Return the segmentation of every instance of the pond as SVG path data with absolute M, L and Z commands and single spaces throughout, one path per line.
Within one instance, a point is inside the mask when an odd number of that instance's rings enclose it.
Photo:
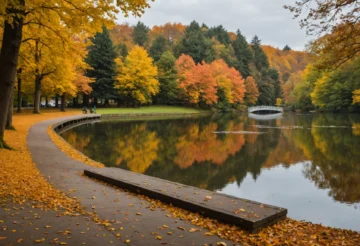
M 360 115 L 330 114 L 300 114 L 286 113 L 281 117 L 274 119 L 253 119 L 247 115 L 225 114 L 180 118 L 137 119 L 121 121 L 107 121 L 79 126 L 63 133 L 62 137 L 77 149 L 89 157 L 110 167 L 116 167 L 188 185 L 287 208 L 289 217 L 330 226 L 360 231 Z

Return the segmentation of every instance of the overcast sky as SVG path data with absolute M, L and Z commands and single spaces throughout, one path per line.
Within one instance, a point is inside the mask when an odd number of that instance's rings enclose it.
M 259 36 L 263 44 L 268 44 L 276 47 L 283 48 L 287 43 L 292 49 L 303 50 L 305 45 L 310 38 L 305 36 L 305 31 L 300 29 L 298 24 L 298 20 L 293 20 L 291 13 L 283 8 L 283 4 L 292 4 L 296 0 L 156 0 L 151 3 L 151 9 L 147 9 L 145 14 L 140 18 L 128 17 L 130 18 L 119 17 L 118 23 L 122 23 L 126 22 L 132 25 L 136 24 L 140 20 L 150 27 L 154 25 L 162 25 L 167 22 L 179 22 L 188 25 L 193 19 L 200 23 L 204 23 L 211 27 L 213 26 L 222 25 L 230 31 L 236 31 L 238 28 L 245 36 L 249 42 L 255 34 Z

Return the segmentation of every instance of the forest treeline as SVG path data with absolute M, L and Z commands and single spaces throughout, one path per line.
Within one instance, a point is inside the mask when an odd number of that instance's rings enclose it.
M 18 91 L 14 96 L 13 101 L 20 106 L 24 101 L 34 105 L 34 112 L 40 112 L 40 104 L 42 100 L 57 97 L 62 98 L 64 108 L 66 99 L 71 99 L 74 106 L 91 106 L 95 104 L 109 105 L 109 101 L 116 102 L 118 106 L 134 106 L 154 104 L 173 105 L 180 105 L 227 110 L 245 105 L 285 105 L 304 110 L 318 109 L 333 111 L 357 111 L 360 100 L 358 62 L 355 57 L 335 69 L 321 65 L 329 53 L 316 53 L 319 46 L 337 34 L 329 34 L 309 44 L 307 52 L 293 50 L 287 45 L 282 49 L 262 44 L 258 36 L 254 36 L 249 44 L 239 29 L 236 33 L 227 31 L 223 26 L 209 27 L 194 21 L 188 26 L 178 23 L 168 23 L 150 28 L 141 22 L 134 26 L 126 24 L 118 24 L 109 29 L 103 26 L 102 31 L 91 37 L 77 35 L 64 42 L 41 27 L 24 28 L 25 37 L 32 36 L 36 33 L 36 38 L 29 38 L 21 48 L 17 73 L 18 82 L 15 87 Z
M 286 82 L 296 80 L 311 58 L 307 53 L 295 51 L 286 46 L 281 50 L 268 46 L 262 46 L 260 39 L 255 35 L 249 44 L 239 29 L 236 33 L 227 31 L 223 26 L 211 27 L 193 21 L 189 26 L 176 23 L 169 23 L 151 28 L 140 22 L 134 26 L 126 24 L 115 25 L 109 30 L 104 25 L 102 31 L 89 38 L 79 36 L 71 38 L 66 56 L 55 53 L 54 48 L 60 44 L 41 39 L 41 29 L 36 31 L 40 37 L 27 42 L 27 46 L 22 46 L 18 74 L 21 84 L 15 97 L 16 102 L 20 103 L 19 96 L 34 102 L 35 112 L 40 112 L 39 106 L 41 98 L 61 97 L 65 103 L 65 98 L 73 98 L 73 104 L 91 106 L 95 103 L 105 105 L 112 101 L 116 102 L 119 106 L 134 106 L 154 104 L 181 105 L 226 110 L 244 105 L 272 105 L 285 103 L 291 91 L 285 90 Z M 63 55 L 65 50 L 59 50 Z

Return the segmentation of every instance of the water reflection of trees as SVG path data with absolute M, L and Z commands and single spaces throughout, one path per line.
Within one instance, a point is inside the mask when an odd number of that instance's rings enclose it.
M 211 190 L 221 189 L 231 182 L 236 182 L 239 186 L 249 172 L 255 180 L 260 174 L 262 168 L 271 168 L 280 164 L 287 167 L 305 160 L 312 160 L 312 164 L 304 166 L 304 175 L 311 180 L 320 188 L 330 189 L 329 195 L 338 201 L 354 203 L 360 201 L 360 153 L 358 149 L 360 145 L 360 138 L 356 136 L 359 131 L 357 126 L 360 121 L 358 116 L 334 115 L 319 114 L 287 117 L 279 121 L 256 122 L 244 116 L 222 115 L 207 117 L 186 119 L 132 122 L 108 122 L 104 124 L 88 125 L 71 130 L 63 134 L 68 142 L 87 155 L 109 166 L 117 166 L 137 172 Z M 266 134 L 252 134 L 248 135 L 236 134 L 214 134 L 214 131 L 244 131 L 266 131 Z M 283 125 L 305 126 L 305 129 L 282 130 L 271 127 Z M 259 129 L 253 126 L 257 124 L 268 125 L 268 129 Z M 314 126 L 350 126 L 347 128 L 327 128 Z
M 360 145 L 360 138 L 353 135 L 353 131 L 352 126 L 353 122 L 359 120 L 358 116 L 336 115 L 325 114 L 315 116 L 312 122 L 312 126 L 311 130 L 304 133 L 297 132 L 294 136 L 295 141 L 299 147 L 303 149 L 306 154 L 308 159 L 312 160 L 312 164 L 305 167 L 304 172 L 306 177 L 314 181 L 317 186 L 322 189 L 330 189 L 329 195 L 338 201 L 352 203 L 360 202 L 360 153 L 359 149 Z M 347 128 L 326 128 L 322 126 L 347 126 Z

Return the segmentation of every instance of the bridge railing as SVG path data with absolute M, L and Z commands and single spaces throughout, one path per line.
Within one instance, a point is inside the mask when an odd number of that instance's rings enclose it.
M 251 112 L 260 111 L 272 111 L 283 112 L 283 108 L 282 107 L 270 106 L 253 106 L 248 108 L 248 112 L 253 113 Z

